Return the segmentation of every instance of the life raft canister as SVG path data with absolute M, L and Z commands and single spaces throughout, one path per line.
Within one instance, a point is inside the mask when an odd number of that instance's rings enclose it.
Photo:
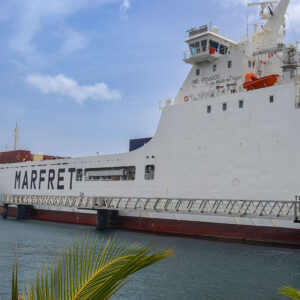
M 185 95 L 184 100 L 186 103 L 189 99 L 189 97 L 187 96 L 186 97 Z

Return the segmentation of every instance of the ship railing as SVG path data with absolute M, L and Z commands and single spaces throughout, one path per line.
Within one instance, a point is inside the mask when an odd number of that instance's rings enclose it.
M 211 99 L 211 98 L 223 96 L 236 94 L 243 95 L 242 93 L 246 93 L 249 92 L 245 89 L 244 89 L 242 84 L 233 84 L 219 83 L 213 85 L 213 89 L 209 89 L 203 90 L 197 93 L 191 94 L 188 96 L 190 101 L 197 101 L 207 99 Z M 282 85 L 285 81 L 281 78 L 280 78 L 275 85 L 278 86 L 278 85 Z M 218 90 L 215 86 L 219 86 Z
M 196 48 L 194 53 L 192 53 L 189 51 L 184 51 L 183 54 L 183 61 L 188 63 L 200 61 L 213 61 L 218 58 L 222 56 L 222 54 L 220 54 L 218 50 L 214 50 L 216 51 L 210 53 L 210 51 L 208 50 L 202 51 L 202 49 L 200 48 Z
M 142 211 L 150 212 L 180 214 L 210 215 L 221 216 L 243 217 L 260 218 L 276 218 L 293 220 L 299 223 L 300 213 L 300 201 L 248 200 L 231 200 L 209 199 L 191 199 L 169 198 L 122 197 L 113 197 L 73 196 L 30 195 L 2 195 L 0 199 L 3 204 L 16 205 L 37 205 L 46 206 L 67 207 L 81 209 L 97 210 L 101 209 L 118 210 L 126 210 L 144 212 Z

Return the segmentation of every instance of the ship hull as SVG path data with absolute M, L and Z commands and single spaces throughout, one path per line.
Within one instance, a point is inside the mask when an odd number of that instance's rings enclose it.
M 190 237 L 195 238 L 200 238 L 217 240 L 232 241 L 246 243 L 278 245 L 291 246 L 300 247 L 300 231 L 294 228 L 290 228 L 263 226 L 258 226 L 210 222 L 183 220 L 178 220 L 161 218 L 141 217 L 137 217 L 125 215 L 120 215 L 118 219 L 118 226 L 116 228 L 137 231 Z M 96 226 L 97 219 L 97 215 L 94 213 L 75 211 L 51 210 L 45 209 L 34 209 L 33 214 L 31 218 L 36 220 L 56 222 L 83 225 Z M 13 217 L 17 217 L 17 207 L 9 207 L 8 216 Z
M 41 207 L 47 197 L 60 197 L 73 199 L 75 197 L 169 199 L 221 199 L 249 201 L 285 201 L 290 202 L 300 198 L 299 174 L 300 166 L 299 153 L 300 142 L 297 138 L 300 127 L 299 109 L 294 105 L 300 89 L 297 83 L 287 83 L 281 85 L 235 94 L 215 97 L 213 102 L 209 99 L 168 106 L 164 108 L 156 134 L 145 146 L 129 153 L 48 161 L 41 163 L 31 162 L 0 165 L 0 194 L 28 197 L 27 205 L 36 205 L 34 218 L 42 220 L 89 225 L 96 225 L 96 211 L 76 210 L 58 201 L 46 207 Z M 266 242 L 284 244 L 300 244 L 300 224 L 294 224 L 290 213 L 284 216 L 268 213 L 272 218 L 264 217 L 257 212 L 244 217 L 235 217 L 224 208 L 220 216 L 211 211 L 206 215 L 187 212 L 183 215 L 172 213 L 159 213 L 153 209 L 139 211 L 133 207 L 119 211 L 119 228 L 202 237 L 224 238 L 233 240 Z M 226 112 L 222 110 L 222 102 L 229 107 Z M 207 106 L 211 106 L 212 111 L 207 114 Z M 243 108 L 238 106 L 242 98 Z M 106 178 L 108 170 L 112 175 Z M 125 173 L 117 174 L 122 169 Z M 150 168 L 152 176 L 148 177 Z M 273 102 L 269 101 L 273 94 Z

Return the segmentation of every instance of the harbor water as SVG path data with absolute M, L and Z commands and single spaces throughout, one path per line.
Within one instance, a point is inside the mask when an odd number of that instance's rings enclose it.
M 17 261 L 19 270 L 19 283 L 20 287 L 24 286 L 25 280 L 35 277 L 35 269 L 45 262 L 52 262 L 60 250 L 69 242 L 87 232 L 106 238 L 116 235 L 122 240 L 127 240 L 145 245 L 157 245 L 161 248 L 171 248 L 175 250 L 174 256 L 147 268 L 133 275 L 133 279 L 116 294 L 113 299 L 202 299 L 209 300 L 234 299 L 238 300 L 273 299 L 288 299 L 277 294 L 277 289 L 283 285 L 290 285 L 300 289 L 300 249 L 293 249 L 219 242 L 177 237 L 173 237 L 119 230 L 95 231 L 95 227 L 54 223 L 28 220 L 0 219 L 0 299 L 10 299 L 12 265 Z

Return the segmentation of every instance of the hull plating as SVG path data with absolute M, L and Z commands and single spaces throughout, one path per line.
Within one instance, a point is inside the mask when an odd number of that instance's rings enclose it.
M 180 220 L 123 216 L 119 216 L 119 221 L 118 228 L 138 231 L 160 233 L 172 235 L 177 235 L 201 238 L 207 238 L 221 240 L 226 240 L 253 243 L 261 243 L 300 246 L 300 231 L 296 229 L 275 227 L 228 224 Z M 65 211 L 47 210 L 35 209 L 32 219 L 65 223 L 85 225 L 96 226 L 96 221 L 97 217 L 95 214 Z M 17 209 L 13 207 L 9 207 L 8 215 L 11 217 L 17 217 Z

